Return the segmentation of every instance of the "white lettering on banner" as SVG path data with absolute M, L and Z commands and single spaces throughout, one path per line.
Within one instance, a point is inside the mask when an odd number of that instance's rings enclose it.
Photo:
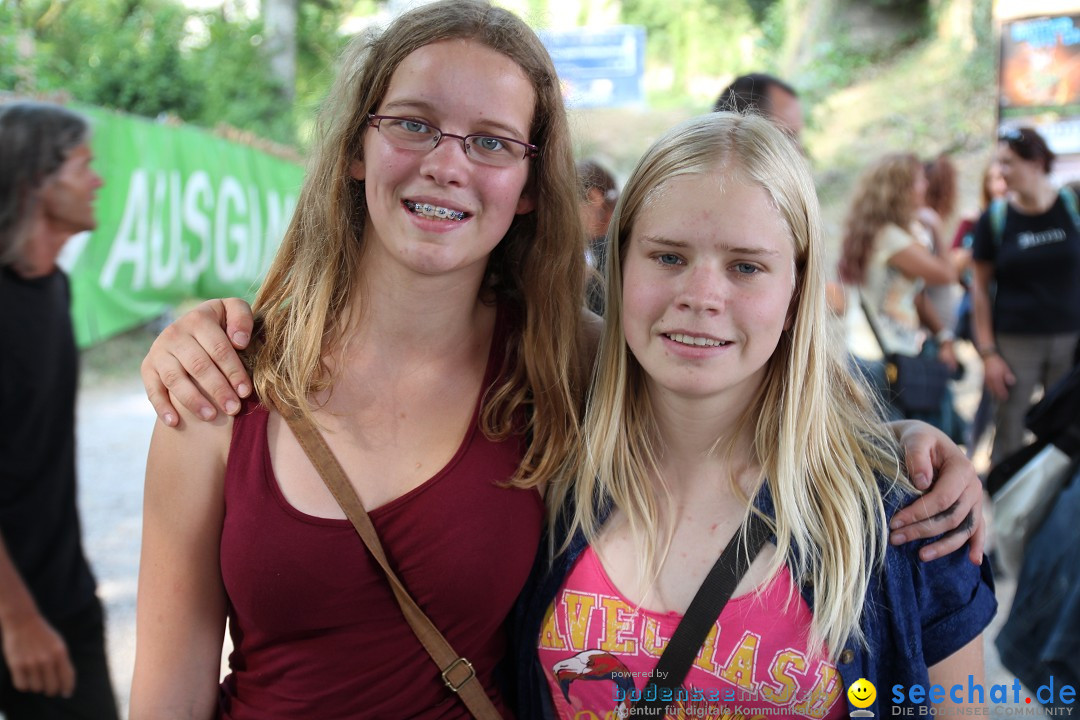
M 224 176 L 216 192 L 206 171 L 196 171 L 184 182 L 178 171 L 154 173 L 152 190 L 149 172 L 139 168 L 132 173 L 121 221 L 98 280 L 102 288 L 114 290 L 120 270 L 129 264 L 132 269 L 131 290 L 161 289 L 178 282 L 190 285 L 206 272 L 212 272 L 222 283 L 254 282 L 264 273 L 284 232 L 295 205 L 295 196 L 281 196 L 275 191 L 265 191 L 265 223 L 260 207 L 260 189 L 252 186 L 245 187 L 233 176 Z
M 264 238 L 282 238 L 291 220 L 292 211 L 295 206 L 295 198 L 287 197 L 283 200 L 278 195 L 276 191 L 268 190 L 266 198 L 267 220 Z M 261 245 L 262 256 L 253 273 L 253 277 L 263 277 L 268 270 L 275 255 L 268 243 Z
M 218 278 L 226 282 L 234 282 L 242 276 L 245 263 L 249 238 L 248 228 L 238 224 L 229 223 L 229 204 L 235 205 L 237 214 L 241 216 L 247 212 L 247 202 L 241 185 L 234 178 L 226 176 L 221 183 L 216 206 L 214 256 Z M 237 249 L 235 258 L 229 259 L 229 244 L 235 244 Z
M 145 265 L 146 251 L 140 240 L 145 243 L 149 230 L 149 219 L 146 211 L 149 201 L 146 171 L 140 169 L 133 172 L 122 217 L 117 234 L 111 246 L 109 256 L 100 276 L 100 286 L 109 289 L 113 288 L 117 272 L 121 265 L 129 263 L 133 265 L 133 277 L 130 288 L 137 291 L 144 289 L 146 272 Z
M 243 270 L 243 274 L 248 277 L 256 277 L 260 259 L 261 243 L 249 243 L 249 248 L 246 265 Z M 252 237 L 258 238 L 261 234 L 261 219 L 257 213 L 253 213 L 250 218 L 250 230 Z M 256 189 L 249 186 L 247 189 L 248 195 L 248 203 L 250 207 L 258 207 L 258 198 Z
M 209 265 L 212 240 L 212 228 L 208 213 L 213 200 L 213 192 L 207 172 L 197 170 L 189 179 L 183 194 L 183 223 L 199 240 L 199 254 L 195 258 L 189 252 L 184 258 L 181 269 L 181 279 L 186 284 L 193 284 Z
M 164 250 L 166 242 L 164 216 L 166 208 L 166 193 L 172 190 L 169 200 L 172 207 L 179 206 L 179 173 L 173 172 L 171 183 L 167 182 L 165 173 L 161 171 L 155 174 L 154 197 L 151 216 L 149 274 L 151 288 L 165 287 L 176 276 L 181 251 L 180 220 L 178 213 L 170 213 L 171 219 L 168 237 L 168 251 Z

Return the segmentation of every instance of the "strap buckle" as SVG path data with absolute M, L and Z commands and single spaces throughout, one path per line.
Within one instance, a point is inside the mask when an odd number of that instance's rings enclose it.
M 441 673 L 444 684 L 455 693 L 459 693 L 461 688 L 468 682 L 474 678 L 476 674 L 474 667 L 465 657 L 460 657 L 455 660 L 445 669 Z M 448 676 L 460 666 L 463 666 L 467 673 L 460 681 L 455 682 Z

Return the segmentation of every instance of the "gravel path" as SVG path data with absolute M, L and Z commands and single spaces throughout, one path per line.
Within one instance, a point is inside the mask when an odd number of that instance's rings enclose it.
M 80 389 L 77 422 L 79 499 L 85 549 L 98 580 L 98 592 L 106 607 L 108 650 L 112 675 L 122 715 L 126 718 L 135 651 L 135 604 L 141 539 L 143 484 L 146 456 L 156 417 L 138 381 Z

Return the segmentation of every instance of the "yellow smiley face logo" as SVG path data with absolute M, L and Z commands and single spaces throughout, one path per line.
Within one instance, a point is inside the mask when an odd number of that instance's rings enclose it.
M 861 678 L 849 687 L 847 694 L 851 704 L 857 708 L 867 708 L 876 700 L 876 689 L 874 685 L 864 678 Z

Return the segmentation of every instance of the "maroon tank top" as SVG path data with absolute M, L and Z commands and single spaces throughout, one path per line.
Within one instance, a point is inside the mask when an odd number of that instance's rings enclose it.
M 233 720 L 319 718 L 469 718 L 464 705 L 445 687 L 435 665 L 407 625 L 384 575 L 347 520 L 318 518 L 298 511 L 283 496 L 271 466 L 267 432 L 268 410 L 252 402 L 235 420 L 225 480 L 225 512 L 220 554 L 222 575 L 229 602 L 230 631 L 234 647 L 229 659 L 231 672 L 222 683 L 220 717 Z M 483 686 L 504 716 L 510 717 L 494 679 L 494 668 L 507 651 L 503 623 L 529 572 L 541 534 L 543 506 L 537 491 L 499 487 L 514 474 L 523 454 L 523 439 L 519 436 L 493 443 L 478 429 L 479 399 L 470 428 L 456 454 L 440 472 L 413 490 L 369 513 L 391 563 L 414 598 L 457 651 L 472 661 Z M 506 335 L 500 312 L 483 387 L 494 383 L 505 351 Z

